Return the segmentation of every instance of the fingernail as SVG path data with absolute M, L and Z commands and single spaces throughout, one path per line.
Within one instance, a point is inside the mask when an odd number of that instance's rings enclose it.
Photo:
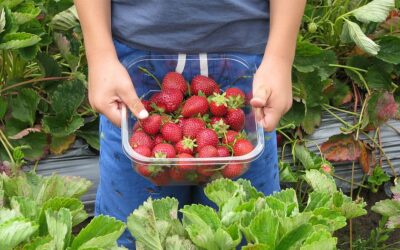
M 139 120 L 140 119 L 144 119 L 148 117 L 149 116 L 149 112 L 148 114 L 147 110 L 144 109 L 140 111 L 138 115 Z

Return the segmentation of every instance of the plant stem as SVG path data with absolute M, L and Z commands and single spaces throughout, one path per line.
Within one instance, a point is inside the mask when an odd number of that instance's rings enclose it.
M 157 77 L 145 68 L 140 66 L 138 68 L 143 72 L 153 78 L 157 83 L 161 90 L 161 87 L 162 89 L 161 83 Z
M 358 125 L 359 123 L 359 125 L 362 124 L 362 120 L 364 116 L 365 109 L 368 103 L 368 102 L 369 101 L 365 100 L 362 106 L 362 108 L 360 114 Z M 359 138 L 360 126 L 358 126 L 356 134 L 356 140 L 360 139 Z
M 353 160 L 352 164 L 351 181 L 350 196 L 352 200 L 353 198 L 353 194 L 354 176 L 355 167 L 355 163 Z M 352 219 L 350 219 L 349 222 L 349 235 L 350 245 L 350 249 L 353 249 L 353 228 Z
M 48 78 L 43 78 L 33 79 L 25 81 L 8 86 L 0 90 L 0 93 L 11 89 L 17 87 L 32 83 L 36 83 L 46 81 L 66 80 L 68 80 L 72 78 L 70 77 L 46 77 Z
M 334 174 L 332 174 L 333 177 L 343 181 L 351 184 L 351 181 L 348 180 L 344 178 Z M 353 185 L 365 188 L 366 189 L 370 189 L 369 187 L 360 183 L 354 182 L 353 181 Z
M 350 70 L 356 74 L 360 79 L 363 84 L 369 95 L 371 94 L 371 92 L 369 88 L 367 83 L 364 78 L 359 72 L 367 73 L 368 71 L 366 70 L 353 67 L 345 65 L 331 64 L 329 64 L 329 66 L 342 68 Z
M 374 143 L 374 145 L 378 147 L 380 151 L 386 159 L 387 162 L 392 171 L 394 177 L 397 178 L 397 174 L 394 168 L 394 167 L 386 153 L 384 151 L 381 145 L 371 138 L 368 133 L 367 133 L 363 131 L 361 132 L 370 140 Z
M 356 127 L 356 125 L 354 126 L 351 125 L 338 116 L 329 109 L 323 106 L 322 107 L 322 108 L 333 116 L 342 123 L 346 126 L 352 128 Z
M 332 106 L 328 104 L 322 104 L 322 106 L 329 109 L 333 109 L 340 112 L 345 113 L 356 116 L 359 116 L 359 114 L 354 112 L 342 109 Z
M 3 138 L 3 136 L 0 136 L 0 141 L 3 145 L 3 146 L 5 149 L 10 159 L 10 160 L 13 164 L 14 166 L 15 162 L 11 153 L 7 145 L 7 144 Z M 0 130 L 0 135 L 3 135 L 3 133 L 1 129 Z

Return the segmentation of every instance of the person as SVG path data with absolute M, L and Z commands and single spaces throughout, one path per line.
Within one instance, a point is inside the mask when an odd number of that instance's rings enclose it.
M 83 32 L 89 71 L 88 97 L 93 109 L 100 113 L 100 178 L 96 200 L 95 213 L 109 215 L 125 221 L 131 212 L 143 203 L 150 196 L 155 199 L 167 196 L 177 197 L 181 205 L 192 203 L 208 204 L 201 187 L 186 186 L 156 187 L 132 170 L 131 162 L 124 154 L 121 147 L 120 124 L 121 117 L 120 108 L 122 103 L 126 105 L 138 119 L 144 119 L 149 115 L 138 98 L 142 89 L 140 82 L 133 82 L 125 66 L 122 62 L 126 57 L 132 58 L 149 55 L 188 53 L 189 54 L 208 53 L 213 55 L 234 54 L 259 66 L 253 78 L 253 96 L 250 103 L 255 110 L 256 120 L 265 128 L 266 134 L 270 139 L 266 141 L 264 152 L 259 159 L 253 162 L 248 172 L 241 177 L 250 180 L 257 189 L 267 195 L 279 190 L 279 173 L 277 161 L 277 150 L 275 129 L 282 115 L 290 109 L 292 102 L 291 71 L 295 53 L 296 41 L 306 0 L 207 0 L 203 1 L 193 0 L 180 1 L 176 0 L 150 0 L 146 1 L 124 0 L 75 0 L 75 2 Z M 130 249 L 134 249 L 134 239 L 126 231 L 118 242 Z

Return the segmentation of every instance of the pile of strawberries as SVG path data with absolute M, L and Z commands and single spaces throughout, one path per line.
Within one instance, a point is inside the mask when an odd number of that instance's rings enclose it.
M 150 179 L 154 183 L 158 185 L 166 185 L 171 182 L 194 183 L 201 183 L 219 177 L 234 178 L 240 176 L 246 169 L 246 165 L 234 163 L 220 166 L 210 165 L 202 165 L 198 166 L 188 163 L 185 159 L 194 157 L 203 158 L 242 156 L 251 152 L 255 148 L 247 138 L 243 130 L 245 125 L 245 114 L 242 109 L 245 103 L 245 94 L 240 89 L 232 87 L 227 89 L 223 92 L 213 79 L 200 75 L 194 76 L 189 87 L 183 76 L 176 72 L 170 72 L 165 75 L 161 85 L 161 91 L 156 93 L 148 100 L 142 101 L 150 116 L 146 119 L 140 120 L 135 124 L 130 140 L 130 144 L 134 151 L 146 157 L 161 158 L 180 158 L 179 164 L 175 166 L 160 166 L 141 164 L 136 164 L 136 169 L 139 174 Z

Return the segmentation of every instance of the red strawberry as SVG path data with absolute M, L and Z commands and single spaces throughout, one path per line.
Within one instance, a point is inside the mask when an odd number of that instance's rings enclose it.
M 225 178 L 229 178 L 231 179 L 239 177 L 243 172 L 244 168 L 244 165 L 239 163 L 232 163 L 225 166 L 226 167 L 222 170 L 222 174 Z
M 138 164 L 136 167 L 137 172 L 141 175 L 145 177 L 149 177 L 153 174 L 152 173 L 147 165 Z
M 148 100 L 143 100 L 141 101 L 146 110 L 149 112 L 153 111 L 153 108 L 151 106 L 151 102 Z
M 157 186 L 164 186 L 168 184 L 170 179 L 169 176 L 168 171 L 162 171 L 164 172 L 160 172 L 155 176 L 151 178 L 152 182 Z
M 209 177 L 213 175 L 215 172 L 214 168 L 213 166 L 209 166 L 205 165 L 207 166 L 199 166 L 197 169 L 197 173 L 201 176 L 205 177 Z M 200 182 L 204 182 L 207 181 L 203 178 L 200 178 L 199 181 Z
M 186 119 L 184 118 L 179 118 L 177 123 L 179 127 L 183 129 L 184 125 Z
M 183 160 L 179 160 L 179 165 L 177 167 L 179 170 L 184 171 L 188 171 L 195 170 L 196 168 L 196 166 L 192 165 L 190 165 L 190 163 Z M 177 155 L 177 158 L 183 158 L 181 159 L 188 158 L 193 158 L 193 156 L 189 154 L 183 153 L 181 153 Z
M 159 143 L 164 143 L 164 139 L 162 135 L 161 134 L 157 134 L 154 138 L 154 145 L 161 144 Z
M 246 139 L 240 139 L 236 141 L 236 142 L 233 146 L 233 151 L 235 156 L 240 156 L 245 155 L 251 152 L 254 148 L 254 147 L 251 142 Z
M 187 92 L 188 88 L 186 81 L 182 75 L 183 74 L 181 74 L 177 72 L 168 72 L 164 77 L 162 83 L 162 89 L 176 89 L 181 91 L 183 95 Z
M 135 148 L 134 149 L 135 152 L 143 156 L 147 157 L 151 157 L 152 153 L 150 148 L 146 146 L 142 145 L 140 145 Z
M 229 129 L 225 135 L 224 135 L 222 139 L 222 143 L 225 144 L 232 146 L 237 138 L 239 138 L 239 133 L 236 131 L 230 130 Z
M 161 111 L 164 110 L 164 111 L 166 110 L 166 106 L 162 101 L 161 96 L 161 92 L 158 92 L 153 95 L 152 96 L 149 101 L 150 101 L 150 105 L 153 110 Z
M 143 131 L 150 135 L 154 135 L 158 133 L 160 129 L 162 120 L 160 115 L 156 114 L 154 114 L 141 121 L 141 124 Z
M 163 136 L 164 140 L 174 143 L 175 143 L 179 142 L 182 138 L 182 129 L 176 124 L 171 122 L 167 122 L 169 123 L 164 124 L 161 129 L 161 133 Z
M 198 149 L 201 149 L 202 147 L 210 145 L 215 147 L 218 145 L 219 141 L 218 135 L 217 134 L 214 130 L 205 128 L 197 133 L 196 139 L 198 147 Z
M 189 118 L 185 120 L 183 127 L 183 136 L 191 138 L 195 138 L 198 132 L 205 128 L 206 126 L 205 122 L 199 118 Z
M 222 117 L 212 117 L 210 121 L 210 124 L 213 125 L 219 123 L 221 121 L 225 124 L 227 124 L 226 119 Z
M 238 108 L 243 107 L 244 104 L 246 100 L 246 96 L 244 92 L 238 88 L 232 87 L 234 88 L 229 88 L 225 91 L 226 95 L 227 100 L 228 98 L 228 103 L 229 107 Z
M 238 131 L 242 130 L 244 128 L 245 120 L 245 115 L 243 110 L 239 108 L 231 108 L 230 110 L 229 108 L 225 118 L 227 122 L 227 123 L 231 128 L 232 129 Z
M 152 151 L 152 155 L 157 158 L 173 158 L 177 155 L 176 154 L 174 147 L 170 144 L 164 143 L 160 143 L 155 146 Z
M 198 95 L 201 91 L 204 95 L 208 96 L 212 95 L 214 93 L 219 93 L 220 90 L 218 84 L 212 79 L 208 77 L 200 75 L 197 75 L 192 79 L 191 84 L 191 94 L 194 95 Z
M 198 157 L 201 158 L 205 158 L 218 157 L 218 151 L 216 147 L 209 145 L 207 145 L 199 149 Z
M 217 146 L 218 156 L 219 157 L 227 157 L 231 156 L 231 154 L 227 147 L 223 146 Z
M 176 181 L 177 182 L 181 182 L 185 177 L 185 173 L 186 175 L 185 171 L 181 171 L 178 167 L 174 167 L 169 170 L 169 174 L 172 180 Z
M 203 115 L 207 113 L 209 108 L 207 98 L 203 96 L 192 96 L 184 103 L 181 114 L 185 117 L 191 117 L 199 115 Z
M 214 95 L 210 97 L 210 111 L 214 116 L 218 116 L 220 117 L 224 116 L 227 112 L 227 99 L 225 98 L 225 94 L 217 94 L 215 93 Z
M 224 119 L 221 119 L 217 122 L 211 123 L 214 130 L 220 138 L 223 138 L 224 136 L 227 132 L 229 128 L 229 125 L 226 124 L 226 120 L 225 122 Z
M 160 98 L 159 102 L 163 105 L 165 106 L 165 111 L 170 113 L 176 111 L 179 107 L 180 105 L 183 101 L 183 94 L 179 91 L 181 90 L 173 89 L 165 89 L 160 92 Z
M 147 146 L 148 148 L 152 149 L 154 144 L 150 136 L 145 133 L 146 132 L 141 131 L 138 131 L 134 132 L 130 139 L 130 144 L 133 149 L 141 145 Z
M 184 139 L 178 142 L 175 146 L 176 151 L 178 154 L 183 153 L 184 153 L 188 154 L 193 155 L 193 151 L 194 149 L 197 145 L 195 144 L 195 140 L 185 137 Z

